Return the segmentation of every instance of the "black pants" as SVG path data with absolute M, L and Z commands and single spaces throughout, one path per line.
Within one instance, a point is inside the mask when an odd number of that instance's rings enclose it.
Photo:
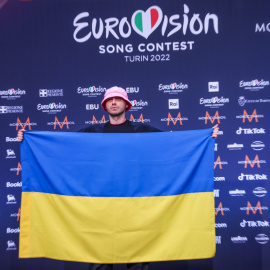
M 148 270 L 149 268 L 149 263 L 130 263 L 128 264 L 127 265 L 127 269 L 130 270 Z M 90 269 L 91 270 L 112 270 L 113 268 L 113 264 L 91 264 Z

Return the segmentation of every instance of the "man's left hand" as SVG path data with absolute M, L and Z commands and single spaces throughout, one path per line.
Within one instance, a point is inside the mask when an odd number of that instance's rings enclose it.
M 218 124 L 214 126 L 213 129 L 212 136 L 211 137 L 215 138 L 216 140 L 218 135 L 219 129 Z

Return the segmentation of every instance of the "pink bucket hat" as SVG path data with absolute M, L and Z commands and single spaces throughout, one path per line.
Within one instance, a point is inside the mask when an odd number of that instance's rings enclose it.
M 115 86 L 110 88 L 105 91 L 104 98 L 101 103 L 102 108 L 106 111 L 107 111 L 105 107 L 105 106 L 107 99 L 114 97 L 119 97 L 126 101 L 126 103 L 128 106 L 126 110 L 127 111 L 129 111 L 131 109 L 132 105 L 128 98 L 128 96 L 125 90 L 122 88 Z

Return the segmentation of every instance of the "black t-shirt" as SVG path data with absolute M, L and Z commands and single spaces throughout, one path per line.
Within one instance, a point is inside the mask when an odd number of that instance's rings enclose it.
M 118 125 L 114 125 L 109 122 L 109 121 L 105 123 L 92 125 L 83 129 L 79 130 L 79 132 L 85 132 L 104 133 L 130 133 L 149 132 L 160 132 L 162 131 L 158 129 L 147 124 L 138 123 L 136 122 L 132 122 L 128 120 L 127 120 L 123 123 Z

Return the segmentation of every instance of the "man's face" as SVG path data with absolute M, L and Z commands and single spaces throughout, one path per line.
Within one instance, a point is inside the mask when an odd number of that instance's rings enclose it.
M 126 103 L 126 101 L 119 97 L 114 97 L 107 99 L 105 106 L 108 113 L 112 116 L 119 116 L 126 112 L 126 108 L 129 106 Z

